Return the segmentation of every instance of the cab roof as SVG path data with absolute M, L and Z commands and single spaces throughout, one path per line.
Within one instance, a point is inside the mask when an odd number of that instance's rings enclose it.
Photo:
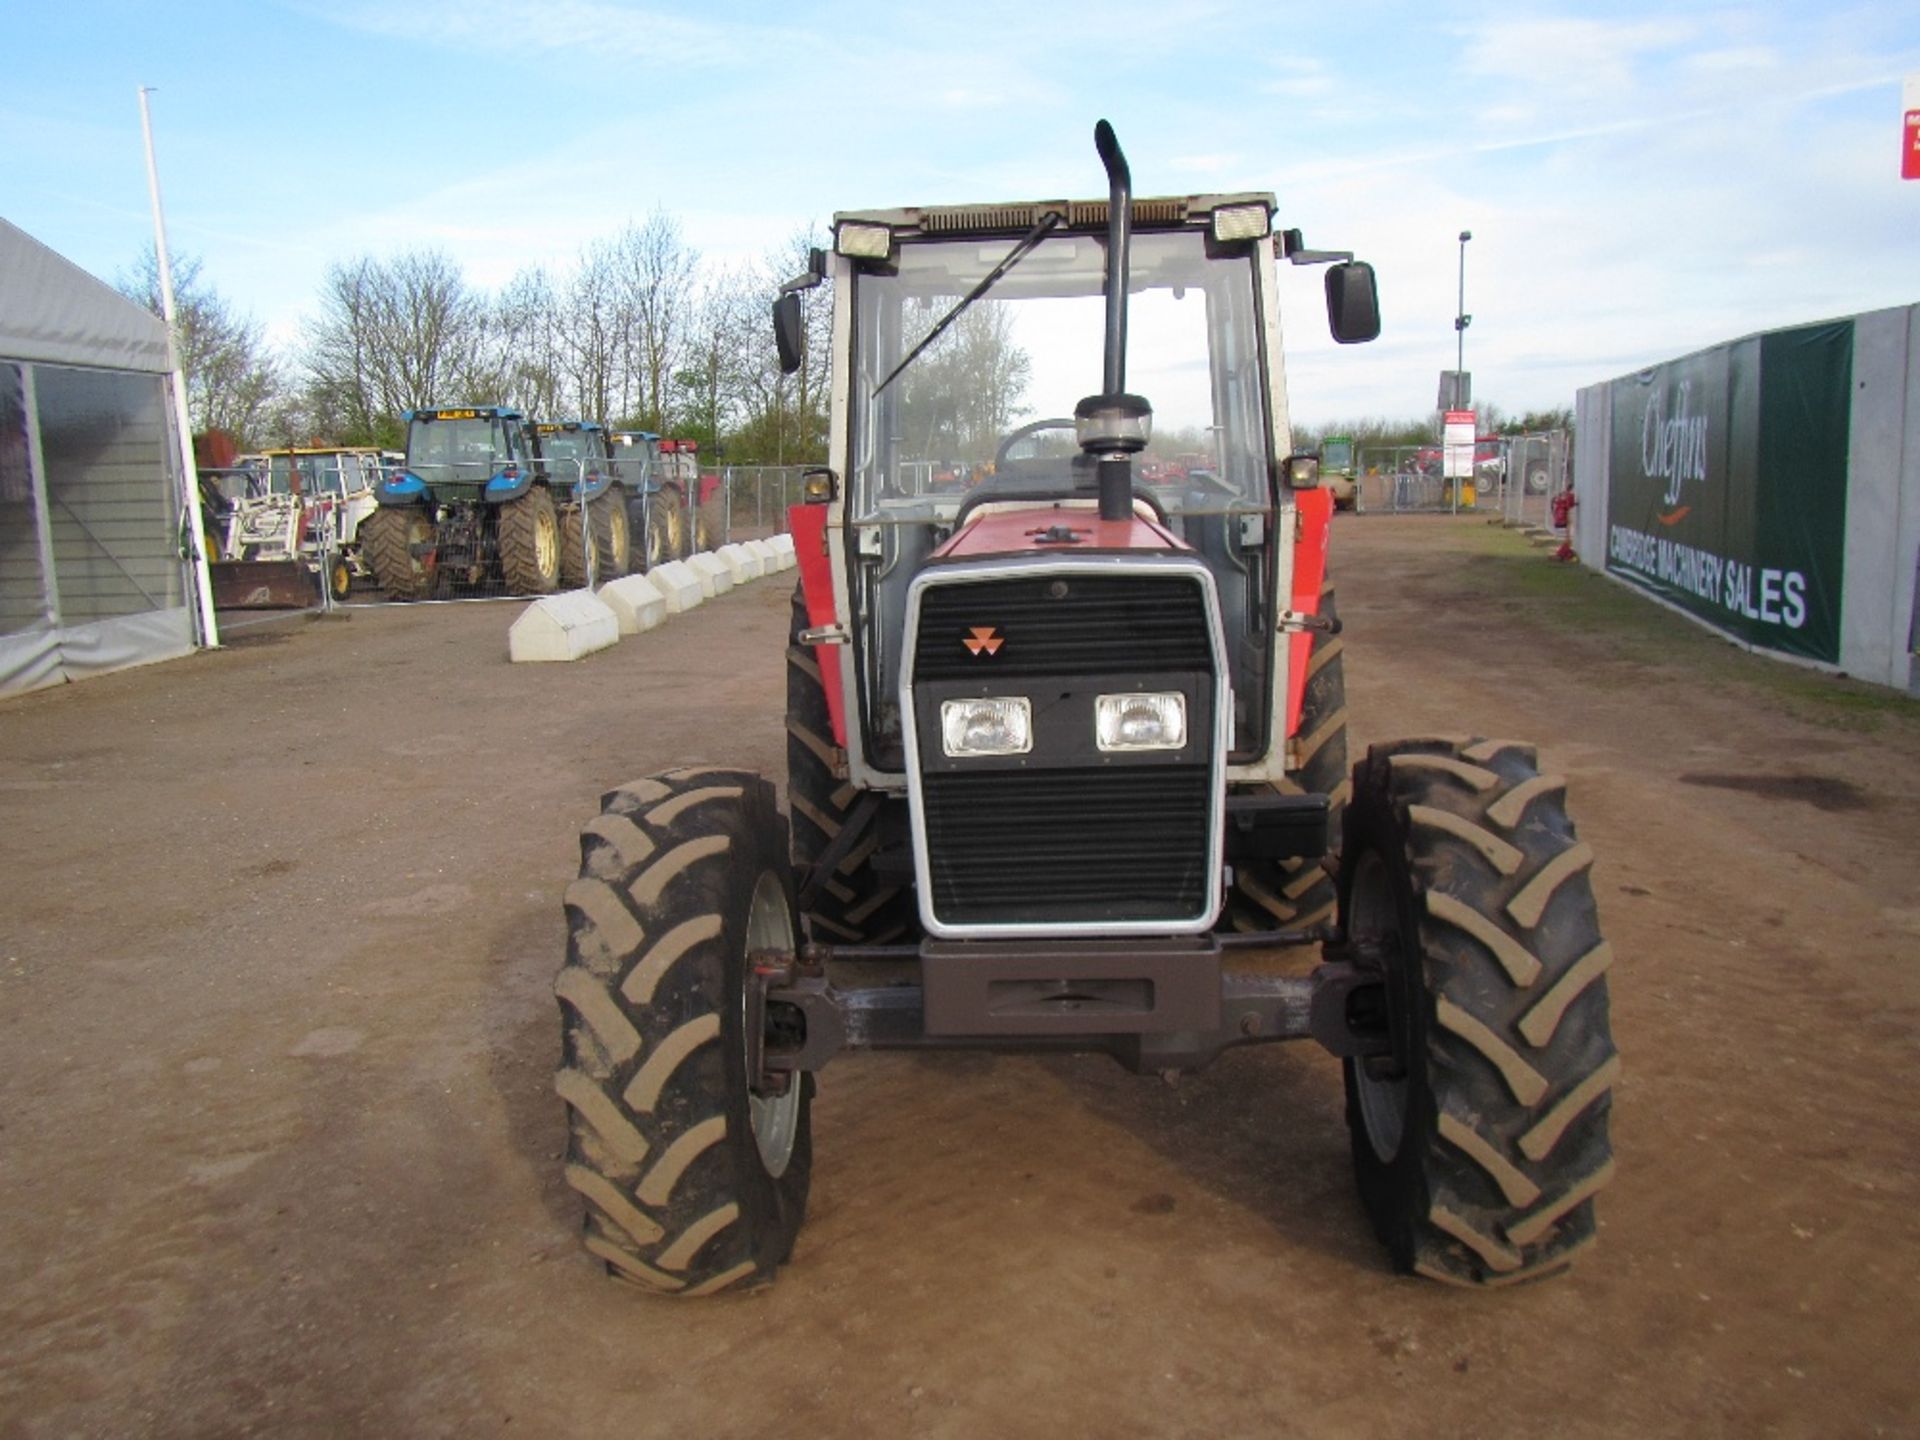
M 1048 211 L 1058 211 L 1065 216 L 1065 232 L 1106 232 L 1109 215 L 1108 199 L 1034 201 L 930 207 L 909 207 L 838 212 L 833 219 L 836 226 L 844 222 L 886 225 L 897 231 L 916 232 L 928 236 L 976 234 L 1021 234 L 1033 228 Z M 1243 192 L 1133 199 L 1132 220 L 1135 229 L 1172 229 L 1205 225 L 1216 208 L 1262 204 L 1271 218 L 1276 206 L 1272 192 Z
M 416 419 L 424 421 L 474 419 L 486 419 L 525 420 L 523 413 L 515 409 L 493 405 L 477 405 L 450 407 L 426 407 L 406 410 L 402 414 L 403 421 L 410 423 Z

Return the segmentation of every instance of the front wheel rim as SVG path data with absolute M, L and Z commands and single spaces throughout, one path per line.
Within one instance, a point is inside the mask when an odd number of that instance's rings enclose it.
M 1365 1058 L 1350 1060 L 1364 1131 L 1377 1159 L 1384 1164 L 1394 1161 L 1405 1139 L 1410 1089 L 1410 1067 L 1403 1063 L 1398 1079 L 1377 1079 L 1369 1075 Z M 1350 902 L 1349 936 L 1357 946 L 1371 945 L 1381 949 L 1397 946 L 1398 914 L 1386 866 L 1376 851 L 1363 851 L 1356 864 Z M 1396 991 L 1394 975 L 1383 974 L 1390 1012 Z
M 785 1094 L 761 1096 L 750 1089 L 757 1077 L 747 1074 L 749 1122 L 761 1161 L 768 1174 L 777 1179 L 783 1175 L 791 1161 L 799 1130 L 802 1076 L 792 1076 Z M 749 959 L 757 951 L 787 951 L 792 947 L 795 930 L 787 894 L 776 873 L 769 871 L 762 874 L 754 890 L 747 922 L 746 946 Z M 743 986 L 743 1035 L 746 1010 Z

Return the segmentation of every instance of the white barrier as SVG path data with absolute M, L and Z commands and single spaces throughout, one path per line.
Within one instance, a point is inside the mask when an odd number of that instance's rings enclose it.
M 716 558 L 728 565 L 734 585 L 742 585 L 759 578 L 766 572 L 765 562 L 745 545 L 736 543 L 722 546 L 714 552 Z
M 700 576 L 683 561 L 673 561 L 653 568 L 647 575 L 660 591 L 668 614 L 682 613 L 700 605 L 710 592 L 702 583 Z
M 692 572 L 699 577 L 703 592 L 709 598 L 729 592 L 733 587 L 734 581 L 732 569 L 723 561 L 710 552 L 701 552 L 692 556 L 685 562 Z
M 663 622 L 668 612 L 665 597 L 660 587 L 645 575 L 629 575 L 602 585 L 597 596 L 613 610 L 619 622 L 621 635 L 629 635 L 651 629 Z
M 760 561 L 762 575 L 770 575 L 785 567 L 780 563 L 780 551 L 766 539 L 752 539 L 740 543 Z
M 773 536 L 768 542 L 774 549 L 779 561 L 778 568 L 782 570 L 794 568 L 797 563 L 793 537 L 788 532 Z
M 538 598 L 514 621 L 509 631 L 509 659 L 513 663 L 571 661 L 616 644 L 621 634 L 619 619 L 610 607 L 584 589 Z

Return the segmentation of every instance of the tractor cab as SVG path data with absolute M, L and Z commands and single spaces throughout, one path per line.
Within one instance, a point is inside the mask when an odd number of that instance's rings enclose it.
M 537 422 L 531 427 L 538 465 L 557 495 L 572 496 L 580 490 L 589 501 L 604 492 L 613 479 L 604 427 L 593 421 Z
M 1066 202 L 855 212 L 836 216 L 831 267 L 838 334 L 850 341 L 834 358 L 835 411 L 830 442 L 832 497 L 821 517 L 833 555 L 834 613 L 846 617 L 851 652 L 841 678 L 851 772 L 868 785 L 905 786 L 907 712 L 902 703 L 913 587 L 930 566 L 996 552 L 1023 566 L 1109 565 L 1116 555 L 1180 557 L 1203 570 L 1220 619 L 1228 688 L 1225 744 L 1237 779 L 1278 778 L 1283 765 L 1285 674 L 1275 663 L 1275 635 L 1292 602 L 1295 496 L 1315 483 L 1312 465 L 1290 462 L 1290 435 L 1278 324 L 1276 250 L 1302 262 L 1340 258 L 1302 252 L 1296 235 L 1275 237 L 1271 195 L 1231 194 L 1132 201 L 1129 238 L 1114 239 L 1112 204 Z M 1373 307 L 1370 270 L 1339 264 L 1335 329 L 1360 340 Z M 1110 269 L 1122 258 L 1117 371 Z M 964 469 L 970 485 L 942 480 Z
M 419 504 L 426 495 L 498 503 L 519 496 L 532 482 L 530 462 L 533 452 L 524 417 L 519 411 L 500 407 L 486 406 L 408 410 L 402 415 L 408 429 L 404 465 L 381 486 L 381 503 Z

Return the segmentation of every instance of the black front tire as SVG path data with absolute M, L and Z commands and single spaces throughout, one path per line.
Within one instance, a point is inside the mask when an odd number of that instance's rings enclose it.
M 662 494 L 652 494 L 629 510 L 630 526 L 637 540 L 635 571 L 646 574 L 675 558 L 673 517 Z
M 545 487 L 536 485 L 523 495 L 500 506 L 497 521 L 497 541 L 504 582 L 510 594 L 549 594 L 558 587 L 562 572 L 560 526 L 553 499 Z
M 571 504 L 559 513 L 559 585 L 567 589 L 579 589 L 587 584 L 586 539 L 584 531 L 585 513 L 579 504 Z
M 632 536 L 625 499 L 619 491 L 611 490 L 591 502 L 589 513 L 592 526 L 596 580 L 602 584 L 628 575 L 632 568 Z
M 566 890 L 569 950 L 556 984 L 563 1024 L 563 1061 L 555 1087 L 567 1103 L 570 1138 L 564 1177 L 586 1201 L 585 1246 L 614 1276 L 656 1293 L 695 1296 L 767 1283 L 788 1258 L 805 1212 L 811 1173 L 811 1075 L 795 1076 L 784 1096 L 760 1096 L 748 1083 L 744 1024 L 748 955 L 757 950 L 793 950 L 798 942 L 784 826 L 770 783 L 748 771 L 691 768 L 633 782 L 603 796 L 601 814 L 582 831 L 580 877 Z
M 792 814 L 792 860 L 803 875 L 841 834 L 863 793 L 845 779 L 845 752 L 836 746 L 821 673 L 812 647 L 799 643 L 808 622 L 802 590 L 796 584 L 792 604 L 787 662 L 788 799 Z M 921 933 L 913 886 L 894 884 L 877 872 L 874 862 L 883 828 L 881 817 L 875 816 L 868 831 L 851 847 L 814 895 L 805 917 L 811 939 L 830 944 L 892 944 L 916 941 Z M 878 805 L 904 808 L 905 801 L 879 796 Z
M 1337 848 L 1341 831 L 1341 818 L 1352 788 L 1348 773 L 1347 710 L 1344 685 L 1343 641 L 1339 635 L 1316 630 L 1311 643 L 1301 716 L 1288 777 L 1274 788 L 1287 793 L 1326 794 L 1329 798 L 1329 846 Z M 1334 855 L 1281 861 L 1249 861 L 1235 866 L 1221 928 L 1241 932 L 1301 928 L 1330 923 L 1336 912 L 1335 888 L 1326 863 Z M 1323 586 L 1318 614 L 1337 620 L 1338 610 L 1331 580 Z M 1276 656 L 1284 664 L 1287 650 L 1282 646 Z
M 432 591 L 435 580 L 435 567 L 428 556 L 436 536 L 434 522 L 421 510 L 409 507 L 382 507 L 368 516 L 359 529 L 360 542 L 379 585 L 392 600 L 406 601 L 424 598 Z
M 1610 1035 L 1606 980 L 1612 952 L 1601 937 L 1588 875 L 1593 853 L 1578 840 L 1563 803 L 1564 779 L 1537 773 L 1532 747 L 1501 741 L 1410 741 L 1372 748 L 1355 773 L 1353 802 L 1347 809 L 1340 873 L 1340 918 L 1358 965 L 1380 976 L 1392 1055 L 1345 1061 L 1347 1112 L 1358 1184 L 1370 1221 L 1398 1269 L 1469 1287 L 1505 1284 L 1560 1271 L 1594 1236 L 1593 1198 L 1614 1173 L 1607 1125 L 1619 1063 Z

